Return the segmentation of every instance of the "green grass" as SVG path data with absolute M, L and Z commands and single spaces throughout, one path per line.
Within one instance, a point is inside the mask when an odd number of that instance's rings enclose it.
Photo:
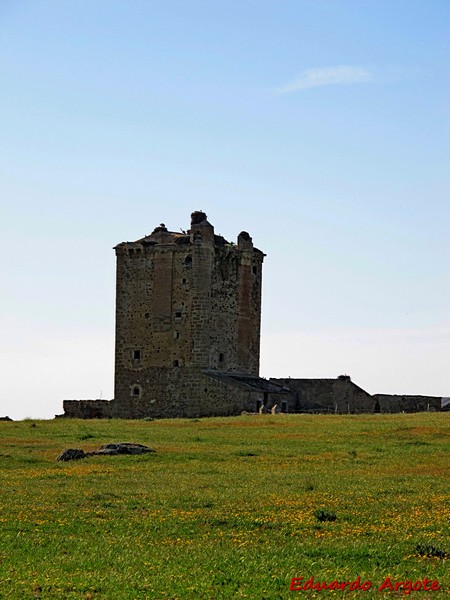
M 23 600 L 35 598 L 113 600 L 154 598 L 205 599 L 240 598 L 259 599 L 353 597 L 361 599 L 401 597 L 401 591 L 376 591 L 388 575 L 395 581 L 435 579 L 441 583 L 441 591 L 411 593 L 420 599 L 449 597 L 449 470 L 450 413 L 428 413 L 407 415 L 276 415 L 190 420 L 120 421 L 83 421 L 73 420 L 0 422 L 0 598 Z M 61 450 L 71 447 L 89 450 L 113 441 L 144 443 L 158 452 L 141 456 L 94 457 L 65 464 L 54 461 Z M 291 577 L 314 577 L 316 581 L 372 581 L 371 591 L 289 591 Z

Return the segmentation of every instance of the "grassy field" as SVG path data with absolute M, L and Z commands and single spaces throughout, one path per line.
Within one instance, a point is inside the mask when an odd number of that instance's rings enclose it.
M 377 591 L 383 582 L 438 580 L 441 590 L 412 591 L 411 596 L 422 599 L 448 597 L 450 584 L 449 571 L 450 413 L 427 413 L 407 415 L 328 416 L 322 415 L 272 415 L 192 420 L 132 421 L 83 421 L 73 420 L 0 422 L 0 598 L 23 600 L 35 598 L 113 600 L 155 598 L 203 599 L 240 598 L 275 600 L 289 598 L 404 598 L 408 589 Z M 158 452 L 141 456 L 94 457 L 66 463 L 56 462 L 55 457 L 65 448 L 95 449 L 103 443 L 128 441 L 147 444 Z M 370 590 L 290 591 L 291 579 L 303 577 L 302 584 L 313 576 L 314 583 L 351 582 L 358 577 L 373 584 Z

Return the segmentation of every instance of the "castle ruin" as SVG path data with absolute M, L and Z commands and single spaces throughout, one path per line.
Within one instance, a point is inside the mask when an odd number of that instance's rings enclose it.
M 171 232 L 162 223 L 150 234 L 134 242 L 124 242 L 117 245 L 116 307 L 115 388 L 114 401 L 64 401 L 66 416 L 82 416 L 132 418 L 159 417 L 191 417 L 238 414 L 248 406 L 247 394 L 277 392 L 278 388 L 259 377 L 262 266 L 265 254 L 254 246 L 248 232 L 240 232 L 234 244 L 215 233 L 204 212 L 192 212 L 190 229 L 186 232 Z
M 333 379 L 266 379 L 259 377 L 262 269 L 265 253 L 254 247 L 250 235 L 244 231 L 239 234 L 235 244 L 215 233 L 204 212 L 197 211 L 191 214 L 190 230 L 183 232 L 171 232 L 162 223 L 151 234 L 132 242 L 124 242 L 117 245 L 115 375 L 114 400 L 64 400 L 64 416 L 82 418 L 150 418 L 224 416 L 256 411 L 299 412 L 391 412 L 439 409 L 441 399 L 433 397 L 372 396 L 354 384 L 347 375 Z

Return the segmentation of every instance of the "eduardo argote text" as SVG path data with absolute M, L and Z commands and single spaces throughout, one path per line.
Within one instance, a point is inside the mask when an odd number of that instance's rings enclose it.
M 372 581 L 365 581 L 361 582 L 361 578 L 359 575 L 353 582 L 345 581 L 341 582 L 334 580 L 329 583 L 325 582 L 315 581 L 314 575 L 308 579 L 301 577 L 292 577 L 290 585 L 290 591 L 301 591 L 314 590 L 318 591 L 325 590 L 369 591 L 373 586 Z M 409 595 L 413 591 L 437 591 L 442 588 L 437 580 L 431 580 L 426 577 L 421 580 L 412 581 L 414 580 L 396 581 L 388 575 L 378 587 L 378 591 L 399 591 L 404 595 Z

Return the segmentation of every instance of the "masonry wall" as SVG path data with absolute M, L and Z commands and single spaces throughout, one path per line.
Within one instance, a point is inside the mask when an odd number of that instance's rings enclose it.
M 64 400 L 63 403 L 64 414 L 59 416 L 65 417 L 86 419 L 107 418 L 112 418 L 113 414 L 114 401 L 102 400 Z
M 313 412 L 336 413 L 355 413 L 374 412 L 375 401 L 371 395 L 352 382 L 348 376 L 342 376 L 335 379 L 313 379 L 271 378 L 272 381 L 291 390 L 294 394 L 286 398 L 289 412 Z M 271 398 L 271 402 L 275 402 L 277 398 Z
M 437 411 L 441 410 L 442 397 L 414 395 L 399 395 L 377 394 L 373 395 L 376 405 L 376 410 L 383 413 L 395 413 L 404 412 L 409 413 L 416 412 Z
M 259 374 L 259 358 L 262 262 L 265 255 L 253 247 L 251 237 L 244 232 L 239 235 L 237 244 L 231 244 L 216 234 L 203 213 L 195 213 L 188 234 L 169 233 L 163 224 L 149 236 L 135 242 L 117 245 L 115 401 L 113 415 L 125 418 L 220 415 L 237 414 L 243 410 L 243 392 L 220 382 L 213 382 L 203 374 L 203 369 L 210 369 Z

